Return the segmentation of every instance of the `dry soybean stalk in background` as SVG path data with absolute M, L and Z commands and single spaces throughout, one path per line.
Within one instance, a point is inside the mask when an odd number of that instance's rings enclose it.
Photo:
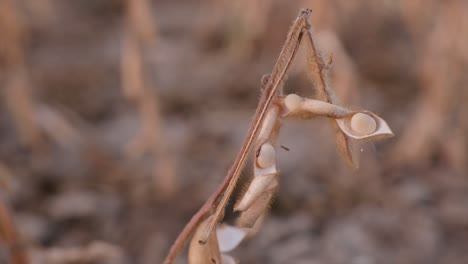
M 14 122 L 19 135 L 19 139 L 22 144 L 34 150 L 38 150 L 42 144 L 42 137 L 39 129 L 34 120 L 34 103 L 28 82 L 24 57 L 23 41 L 24 39 L 24 28 L 15 1 L 11 0 L 0 1 L 0 31 L 2 34 L 2 41 L 0 41 L 0 72 L 5 74 L 0 76 L 0 81 L 5 83 L 4 90 L 0 91 Z M 4 199 L 4 190 L 0 186 L 0 244 L 7 247 L 8 263 L 17 264 L 28 264 L 28 259 L 25 250 L 21 245 L 20 241 L 11 210 L 8 208 L 6 199 Z
M 1 81 L 5 83 L 5 87 L 3 91 L 7 107 L 13 118 L 19 137 L 20 143 L 36 151 L 41 148 L 43 141 L 42 135 L 34 117 L 35 101 L 32 94 L 28 73 L 25 60 L 24 48 L 25 36 L 25 27 L 19 11 L 18 2 L 10 0 L 5 0 L 0 2 L 0 32 L 2 32 L 2 40 L 0 44 L 0 70 L 5 73 Z
M 21 5 L 18 1 L 5 0 L 0 2 L 0 31 L 4 40 L 0 43 L 0 72 L 5 73 L 0 80 L 5 83 L 5 88 L 0 92 L 4 93 L 4 99 L 8 110 L 12 117 L 19 137 L 19 142 L 33 151 L 34 154 L 42 154 L 47 152 L 50 140 L 63 146 L 69 146 L 78 142 L 79 134 L 74 127 L 60 111 L 51 106 L 40 101 L 35 95 L 34 90 L 36 87 L 30 80 L 29 68 L 26 51 L 27 41 L 26 34 L 29 29 L 24 25 L 34 23 L 35 18 L 44 19 L 39 13 L 45 15 L 52 16 L 52 4 L 47 0 L 40 0 L 49 5 L 42 7 L 48 10 L 37 10 L 38 6 L 30 1 L 26 2 L 26 6 Z M 39 17 L 32 17 L 24 15 L 23 9 L 31 10 L 33 15 L 37 15 Z M 41 155 L 36 155 L 35 158 L 43 156 Z
M 271 13 L 273 2 L 272 0 L 240 0 L 236 1 L 216 0 L 204 0 L 200 12 L 201 25 L 199 29 L 199 34 L 209 39 L 220 33 L 226 38 L 230 55 L 238 59 L 244 59 L 249 58 L 254 54 L 257 47 L 257 42 L 263 38 L 267 30 L 268 22 L 268 18 Z M 211 16 L 205 16 L 208 12 Z
M 352 111 L 337 105 L 333 92 L 327 83 L 325 74 L 331 61 L 325 62 L 317 50 L 310 29 L 309 18 L 312 10 L 306 9 L 301 11 L 290 30 L 287 39 L 271 74 L 265 75 L 262 81 L 262 95 L 249 130 L 240 151 L 226 177 L 217 190 L 191 219 L 174 243 L 165 261 L 166 264 L 172 263 L 180 250 L 192 234 L 188 257 L 190 264 L 205 263 L 236 263 L 235 259 L 227 255 L 220 253 L 232 250 L 250 233 L 260 218 L 264 215 L 279 184 L 276 162 L 277 137 L 280 131 L 282 120 L 286 118 L 308 119 L 319 116 L 330 118 L 336 131 L 336 142 L 340 151 L 351 165 L 355 165 L 348 147 L 352 138 L 358 140 L 389 136 L 393 135 L 385 121 L 373 113 L 366 111 Z M 306 41 L 307 48 L 308 71 L 315 89 L 318 90 L 319 100 L 303 97 L 293 94 L 283 95 L 283 86 L 287 74 L 301 41 Z M 240 199 L 235 205 L 234 210 L 241 213 L 234 226 L 220 225 L 226 206 L 239 179 L 240 173 L 253 147 L 255 155 L 253 179 Z
M 451 1 L 402 1 L 401 14 L 409 28 L 413 38 L 420 48 L 417 53 L 418 81 L 421 88 L 421 94 L 415 112 L 409 116 L 408 125 L 393 150 L 393 157 L 398 163 L 421 164 L 430 160 L 439 150 L 444 148 L 454 166 L 462 172 L 467 163 L 467 155 L 465 135 L 467 127 L 466 116 L 466 103 L 467 94 L 465 86 L 468 79 L 463 66 L 468 63 L 468 19 L 466 15 L 468 8 L 468 2 L 461 0 Z M 452 115 L 456 117 L 452 119 L 447 117 Z
M 130 155 L 134 157 L 138 157 L 148 153 L 157 156 L 158 161 L 153 172 L 154 178 L 154 183 L 163 194 L 169 195 L 175 192 L 178 186 L 176 177 L 175 164 L 175 158 L 171 153 L 165 142 L 161 124 L 162 123 L 157 94 L 151 88 L 151 83 L 145 73 L 144 60 L 143 60 L 145 48 L 154 44 L 157 36 L 156 31 L 154 28 L 149 10 L 149 2 L 146 0 L 127 0 L 127 8 L 126 27 L 122 47 L 122 57 L 121 61 L 122 79 L 122 88 L 126 97 L 136 104 L 140 116 L 141 128 L 139 133 L 130 144 L 128 150 Z
M 0 243 L 4 244 L 8 246 L 9 263 L 14 264 L 28 264 L 28 259 L 26 251 L 26 248 L 22 246 L 18 234 L 15 224 L 12 217 L 12 214 L 3 198 L 0 195 Z

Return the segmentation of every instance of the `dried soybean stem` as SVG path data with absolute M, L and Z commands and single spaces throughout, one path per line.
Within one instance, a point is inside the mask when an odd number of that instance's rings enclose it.
M 219 220 L 226 204 L 238 180 L 239 176 L 252 145 L 257 136 L 264 119 L 272 101 L 277 95 L 278 90 L 283 82 L 287 71 L 297 51 L 303 32 L 305 26 L 312 10 L 306 9 L 301 11 L 290 30 L 286 41 L 283 47 L 263 93 L 246 138 L 239 152 L 233 165 L 225 178 L 216 191 L 203 205 L 187 224 L 174 242 L 164 262 L 166 264 L 171 264 L 190 235 L 196 227 L 206 216 L 210 211 L 214 209 L 215 204 L 219 199 L 219 197 L 223 196 L 221 200 L 218 204 L 213 218 L 206 230 L 206 234 L 201 243 L 205 242 L 210 233 Z
M 25 250 L 20 244 L 20 243 L 16 227 L 15 226 L 13 218 L 12 220 L 12 215 L 4 200 L 0 196 L 0 239 L 4 241 L 9 247 L 10 252 L 9 257 L 9 263 L 16 264 L 26 264 L 29 262 L 28 259 L 27 254 Z
M 153 176 L 154 189 L 157 189 L 162 196 L 169 197 L 177 191 L 179 184 L 177 180 L 176 165 L 176 160 L 165 140 L 164 130 L 161 124 L 162 120 L 160 110 L 160 105 L 158 94 L 151 89 L 152 84 L 145 71 L 145 66 L 144 57 L 146 49 L 154 44 L 157 34 L 150 12 L 150 2 L 147 0 L 126 0 L 127 7 L 126 22 L 124 33 L 121 54 L 121 75 L 122 89 L 125 96 L 137 106 L 141 125 L 139 132 L 130 143 L 127 150 L 131 157 L 140 157 L 149 152 L 153 157 L 157 157 L 158 161 L 154 167 Z
M 310 14 L 310 10 L 302 10 L 298 17 L 295 21 L 291 29 L 286 42 L 281 52 L 267 85 L 264 93 L 258 107 L 246 138 L 233 166 L 232 167 L 228 175 L 230 180 L 221 200 L 217 206 L 214 216 L 208 225 L 205 235 L 199 242 L 204 244 L 216 225 L 220 220 L 229 199 L 239 178 L 240 174 L 252 145 L 258 134 L 259 129 L 263 123 L 264 119 L 273 99 L 277 94 L 278 90 L 283 82 L 287 71 L 289 68 L 298 48 L 302 35 L 302 31 Z

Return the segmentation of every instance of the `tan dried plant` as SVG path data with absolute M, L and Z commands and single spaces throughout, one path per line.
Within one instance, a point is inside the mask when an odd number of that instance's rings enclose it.
M 423 48 L 418 49 L 416 64 L 418 81 L 421 91 L 415 110 L 407 119 L 411 120 L 392 150 L 393 160 L 397 163 L 417 164 L 422 165 L 432 161 L 431 157 L 444 148 L 450 158 L 449 162 L 461 172 L 466 168 L 468 153 L 466 149 L 466 121 L 466 100 L 467 96 L 465 84 L 468 79 L 465 69 L 468 62 L 468 18 L 465 13 L 468 8 L 468 2 L 461 0 L 451 1 L 401 1 L 401 14 L 409 29 L 416 44 Z
M 204 0 L 201 5 L 199 34 L 205 37 L 209 36 L 214 33 L 218 33 L 222 32 L 226 36 L 229 51 L 236 59 L 240 58 L 244 59 L 250 57 L 256 49 L 256 43 L 263 38 L 267 30 L 268 21 L 275 2 L 271 0 L 240 0 L 236 1 L 218 0 Z M 208 16 L 205 14 L 211 14 Z
M 17 229 L 11 211 L 8 207 L 6 202 L 1 195 L 0 198 L 0 243 L 8 246 L 7 250 L 8 254 L 8 263 L 15 264 L 25 264 L 29 263 L 29 262 L 25 246 L 21 244 Z
M 173 262 L 180 249 L 194 232 L 189 248 L 189 254 L 188 259 L 190 264 L 207 263 L 237 263 L 235 259 L 222 253 L 229 251 L 239 244 L 257 225 L 260 219 L 266 212 L 274 194 L 279 186 L 276 158 L 277 140 L 281 127 L 282 120 L 291 118 L 308 119 L 316 117 L 324 117 L 329 118 L 336 132 L 335 138 L 339 150 L 351 166 L 357 166 L 350 150 L 350 140 L 360 140 L 386 137 L 394 135 L 383 119 L 369 111 L 355 111 L 339 106 L 332 90 L 326 82 L 326 72 L 331 61 L 325 62 L 316 48 L 310 28 L 309 18 L 311 14 L 311 9 L 304 9 L 299 13 L 290 30 L 275 66 L 271 74 L 265 75 L 262 80 L 262 95 L 252 122 L 242 147 L 226 177 L 215 193 L 210 197 L 184 228 L 172 246 L 164 263 L 169 264 Z M 307 55 L 307 69 L 318 95 L 316 99 L 308 98 L 293 94 L 284 95 L 283 88 L 287 73 L 302 41 L 306 43 Z M 241 213 L 233 226 L 220 225 L 227 204 L 239 179 L 241 171 L 252 148 L 255 154 L 254 167 L 254 176 L 243 195 L 234 206 L 234 210 Z
M 19 11 L 19 7 L 17 1 L 8 0 L 0 1 L 0 32 L 2 32 L 2 40 L 0 43 L 0 71 L 5 74 L 3 79 L 5 87 L 2 92 L 7 107 L 12 116 L 21 144 L 35 150 L 40 149 L 43 142 L 43 138 L 34 117 L 35 102 L 29 80 L 29 76 L 25 60 L 25 45 L 26 29 Z
M 126 0 L 127 7 L 126 26 L 122 47 L 121 68 L 122 88 L 125 96 L 136 105 L 140 117 L 141 127 L 140 132 L 129 145 L 128 150 L 129 155 L 133 157 L 139 157 L 145 154 L 149 154 L 156 155 L 158 159 L 157 165 L 153 171 L 155 185 L 162 194 L 169 195 L 175 192 L 178 185 L 176 177 L 175 164 L 175 158 L 168 147 L 165 143 L 163 130 L 160 122 L 162 122 L 157 94 L 151 88 L 151 83 L 145 72 L 144 62 L 143 58 L 147 47 L 154 45 L 157 35 L 149 10 L 149 2 L 146 0 Z
M 63 146 L 69 146 L 80 142 L 80 137 L 78 132 L 71 122 L 57 109 L 38 100 L 34 92 L 35 85 L 30 81 L 29 67 L 27 63 L 27 57 L 26 44 L 28 29 L 25 25 L 31 22 L 31 17 L 27 17 L 23 15 L 22 8 L 26 7 L 30 9 L 37 8 L 32 2 L 27 2 L 25 6 L 21 6 L 19 2 L 10 0 L 0 1 L 0 32 L 2 32 L 3 40 L 0 44 L 0 72 L 5 74 L 0 81 L 4 81 L 4 89 L 1 90 L 7 109 L 11 115 L 21 144 L 29 148 L 36 154 L 45 153 L 50 139 L 51 140 Z M 42 3 L 49 0 L 41 0 Z

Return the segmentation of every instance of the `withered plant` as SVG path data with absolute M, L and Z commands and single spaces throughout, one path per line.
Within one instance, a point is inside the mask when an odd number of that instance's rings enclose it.
M 9 258 L 8 259 L 8 263 L 15 264 L 25 264 L 29 263 L 27 255 L 25 246 L 21 244 L 21 243 L 12 215 L 11 211 L 8 207 L 1 194 L 0 197 L 0 243 L 6 245 Z
M 141 125 L 141 129 L 139 133 L 129 145 L 128 150 L 129 154 L 133 157 L 139 157 L 147 153 L 157 156 L 158 162 L 153 172 L 154 176 L 154 182 L 158 190 L 167 195 L 174 193 L 177 188 L 175 165 L 175 158 L 171 153 L 168 147 L 165 143 L 161 122 L 162 123 L 157 94 L 151 88 L 151 82 L 145 73 L 144 60 L 145 48 L 152 45 L 156 42 L 157 33 L 153 25 L 152 18 L 149 10 L 149 2 L 146 0 L 126 0 L 127 7 L 126 26 L 123 39 L 121 64 L 122 78 L 122 88 L 126 97 L 135 104 L 138 109 Z
M 0 81 L 3 81 L 5 88 L 0 92 L 4 93 L 3 98 L 14 123 L 21 144 L 29 148 L 35 153 L 39 153 L 43 154 L 47 149 L 48 139 L 63 146 L 71 145 L 77 143 L 79 139 L 79 134 L 75 128 L 59 110 L 38 100 L 34 91 L 34 85 L 30 80 L 29 67 L 27 61 L 26 42 L 29 29 L 25 26 L 31 21 L 26 21 L 26 17 L 22 14 L 19 2 L 8 0 L 0 1 L 0 31 L 3 35 L 3 40 L 0 44 L 0 70 L 4 75 Z M 25 7 L 29 9 L 34 9 L 39 7 L 29 1 Z M 43 8 L 51 8 L 52 4 Z M 46 3 L 48 0 L 39 1 Z
M 198 32 L 205 37 L 215 34 L 222 33 L 227 39 L 229 50 L 235 58 L 249 58 L 255 52 L 256 42 L 262 39 L 267 31 L 268 19 L 272 9 L 274 1 L 270 0 L 242 0 L 236 1 L 214 0 L 205 0 L 201 10 L 200 21 L 201 25 Z M 211 16 L 205 16 L 208 12 Z
M 26 66 L 25 57 L 24 44 L 26 35 L 24 22 L 19 11 L 18 2 L 10 0 L 0 1 L 0 32 L 2 32 L 2 40 L 0 44 L 0 71 L 4 72 L 3 81 L 5 87 L 2 92 L 5 100 L 6 105 L 13 118 L 19 137 L 21 144 L 35 150 L 39 149 L 43 140 L 40 130 L 34 119 L 34 114 L 35 102 L 29 81 L 28 71 Z
M 401 1 L 401 13 L 412 35 L 414 42 L 420 47 L 417 54 L 417 75 L 421 92 L 414 113 L 410 114 L 408 125 L 393 150 L 393 159 L 401 163 L 416 164 L 420 165 L 429 162 L 441 148 L 448 154 L 450 162 L 461 171 L 466 167 L 468 153 L 466 149 L 466 107 L 466 101 L 467 95 L 465 85 L 468 78 L 464 69 L 468 62 L 468 19 L 466 15 L 468 3 L 462 0 L 455 0 L 451 1 Z
M 272 72 L 263 76 L 261 83 L 262 95 L 246 137 L 238 154 L 229 172 L 214 194 L 209 198 L 187 224 L 172 246 L 165 260 L 166 264 L 172 263 L 180 250 L 193 233 L 189 248 L 189 263 L 193 264 L 202 263 L 236 263 L 236 259 L 220 253 L 229 251 L 242 241 L 266 212 L 273 197 L 279 186 L 277 165 L 276 161 L 277 139 L 281 128 L 283 119 L 296 118 L 307 120 L 316 117 L 325 117 L 330 119 L 336 133 L 335 138 L 338 149 L 350 166 L 357 167 L 356 162 L 353 158 L 350 146 L 352 140 L 372 139 L 393 136 L 392 132 L 384 120 L 370 111 L 353 111 L 338 105 L 336 97 L 327 82 L 326 75 L 332 60 L 326 61 L 317 50 L 311 31 L 309 20 L 311 9 L 303 9 L 299 14 L 289 31 L 287 38 Z M 317 95 L 316 99 L 304 97 L 294 94 L 285 95 L 283 89 L 287 73 L 302 41 L 304 41 L 307 49 L 307 70 Z M 254 175 L 241 198 L 235 203 L 234 210 L 240 213 L 234 226 L 220 225 L 225 209 L 239 179 L 241 172 L 252 149 L 255 154 L 254 163 Z

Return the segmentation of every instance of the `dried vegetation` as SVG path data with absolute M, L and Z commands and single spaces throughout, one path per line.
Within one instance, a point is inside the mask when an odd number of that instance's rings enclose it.
M 34 263 L 162 263 L 179 232 L 185 228 L 166 262 L 203 263 L 214 260 L 218 263 L 312 263 L 465 263 L 468 238 L 468 92 L 466 88 L 468 65 L 468 6 L 466 0 L 430 1 L 261 0 L 249 1 L 178 1 L 120 0 L 102 1 L 0 0 L 0 262 L 17 264 Z M 390 133 L 387 122 L 397 136 L 373 143 L 363 139 Z M 290 30 L 291 20 L 302 6 L 314 10 L 301 13 Z M 234 159 L 234 164 L 223 182 L 223 177 Z

